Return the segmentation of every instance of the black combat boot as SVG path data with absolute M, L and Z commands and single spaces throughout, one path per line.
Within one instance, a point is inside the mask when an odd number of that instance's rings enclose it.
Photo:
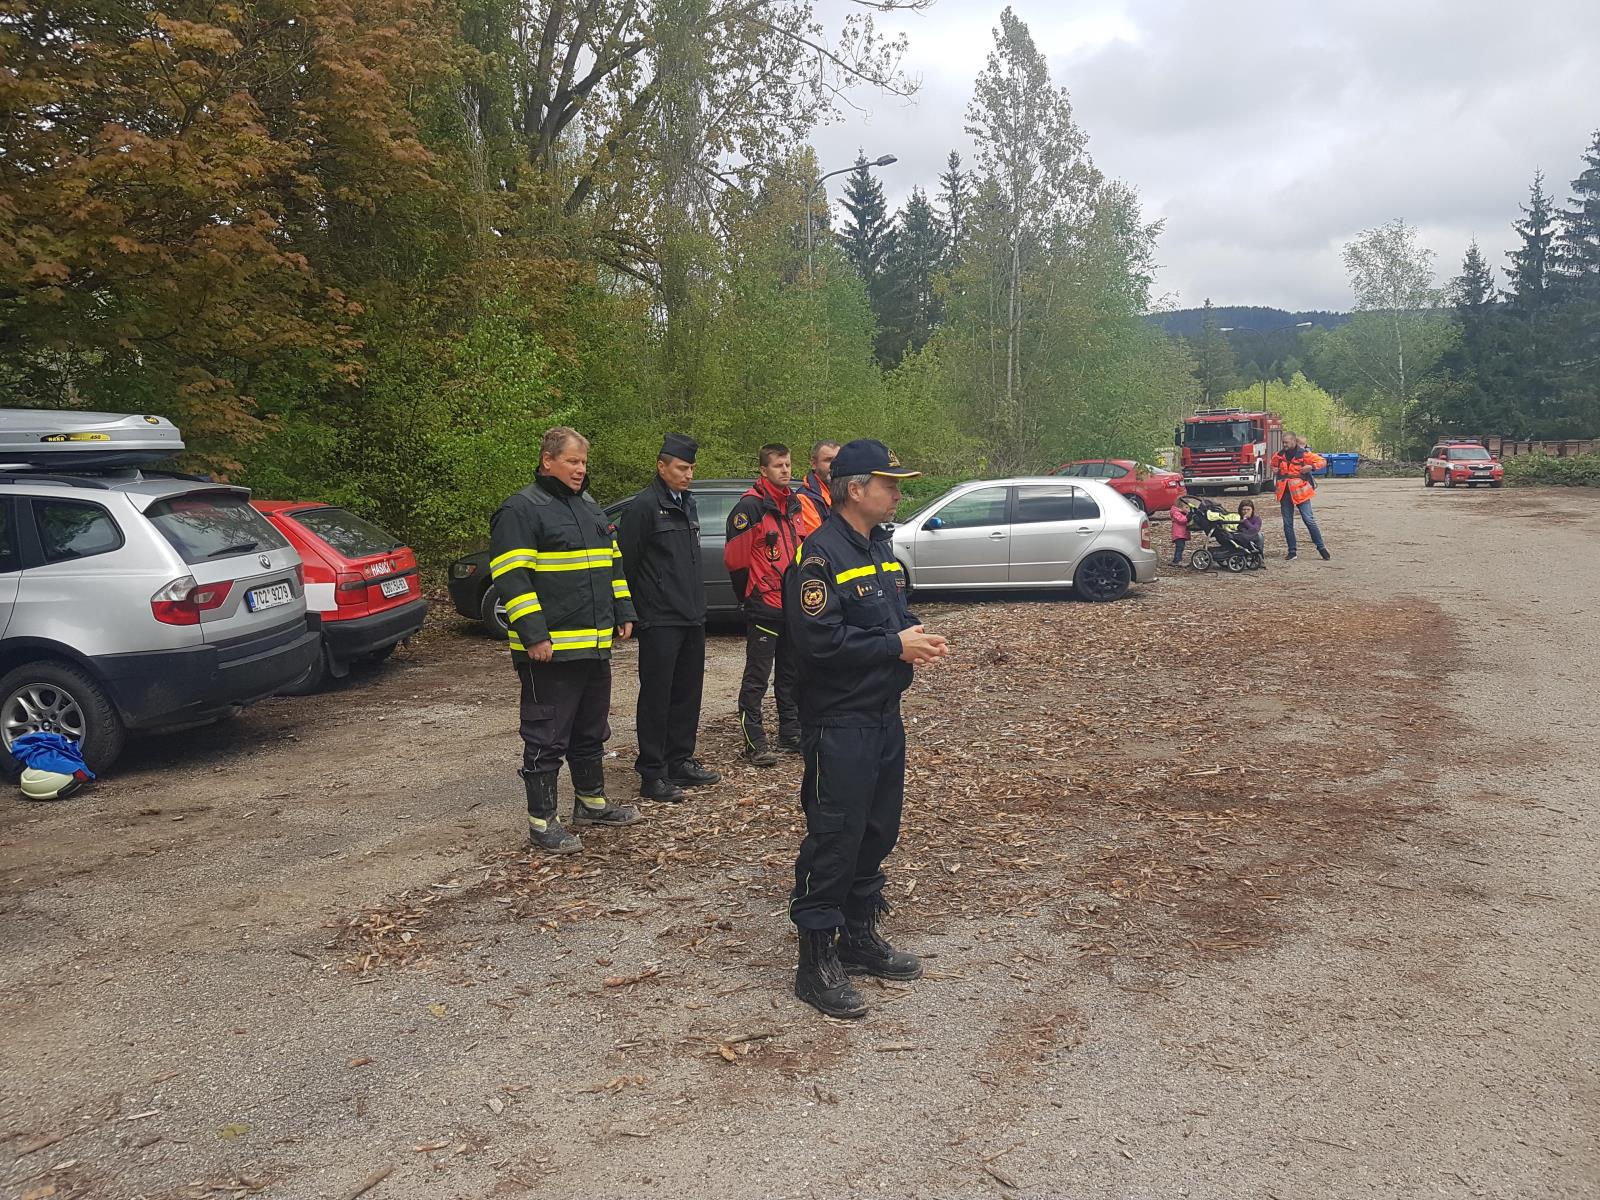
M 663 803 L 681 803 L 688 799 L 687 793 L 670 780 L 664 777 L 651 780 L 642 780 L 639 793 L 642 798 Z
M 674 784 L 682 788 L 714 785 L 722 780 L 720 773 L 706 768 L 697 759 L 691 758 L 669 769 L 668 779 Z
M 780 734 L 777 744 L 779 750 L 785 752 L 799 754 L 803 752 L 802 740 L 800 734 Z
M 758 743 L 748 742 L 741 751 L 741 757 L 752 766 L 767 768 L 777 765 L 778 760 L 777 755 L 763 742 Z
M 642 818 L 634 807 L 611 804 L 605 794 L 605 780 L 602 760 L 571 760 L 569 764 L 575 792 L 575 799 L 573 815 L 574 823 L 592 823 L 616 826 L 631 825 Z
M 555 854 L 571 854 L 582 851 L 581 840 L 567 831 L 556 817 L 557 772 L 530 773 L 525 770 L 521 772 L 525 785 L 528 806 L 529 842 L 544 852 Z
M 848 978 L 839 958 L 836 931 L 800 929 L 799 934 L 799 962 L 795 982 L 795 995 L 828 1016 L 853 1019 L 866 1015 L 867 1006 Z
M 921 960 L 911 953 L 896 950 L 878 932 L 877 924 L 880 914 L 890 911 L 887 902 L 879 897 L 862 907 L 854 907 L 846 909 L 846 926 L 839 939 L 838 953 L 845 970 L 851 974 L 865 974 L 892 980 L 909 980 L 919 978 L 923 970 Z

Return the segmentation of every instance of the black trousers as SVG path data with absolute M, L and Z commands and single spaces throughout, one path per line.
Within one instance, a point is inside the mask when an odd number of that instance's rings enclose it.
M 607 658 L 543 662 L 521 661 L 515 666 L 521 683 L 520 732 L 524 745 L 524 771 L 533 774 L 558 771 L 564 759 L 574 765 L 575 775 L 584 769 L 579 764 L 598 763 L 603 759 L 605 741 L 611 736 L 608 719 L 611 689 L 611 664 Z
M 636 714 L 636 728 L 639 750 L 635 768 L 645 782 L 666 777 L 694 755 L 702 702 L 706 641 L 704 625 L 654 626 L 637 634 L 639 685 Z
M 843 926 L 846 912 L 865 913 L 876 901 L 885 886 L 882 864 L 897 842 L 904 794 L 905 736 L 901 716 L 896 711 L 870 724 L 809 728 L 803 733 L 804 773 L 801 796 L 808 829 L 797 859 L 789 916 L 801 930 L 835 929 Z
M 780 737 L 800 736 L 800 724 L 797 704 L 798 670 L 787 636 L 783 635 L 781 623 L 775 620 L 747 618 L 746 662 L 738 700 L 738 707 L 741 730 L 745 746 L 763 747 L 767 744 L 762 715 L 762 704 L 770 678 L 775 675 L 774 686 Z

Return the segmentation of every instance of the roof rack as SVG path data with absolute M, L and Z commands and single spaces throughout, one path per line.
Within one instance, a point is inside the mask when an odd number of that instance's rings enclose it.
M 0 467 L 0 484 L 35 483 L 45 483 L 99 490 L 112 490 L 112 486 L 93 477 L 47 473 L 30 470 L 18 470 L 11 463 Z

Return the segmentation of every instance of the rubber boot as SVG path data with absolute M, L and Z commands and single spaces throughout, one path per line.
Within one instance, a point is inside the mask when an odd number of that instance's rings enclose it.
M 544 852 L 554 854 L 572 854 L 582 851 L 581 840 L 567 831 L 556 816 L 557 784 L 557 772 L 530 773 L 525 770 L 521 772 L 525 785 L 528 806 L 529 840 L 532 845 Z
M 881 896 L 863 908 L 846 909 L 846 925 L 839 940 L 839 957 L 847 973 L 868 975 L 891 980 L 912 980 L 920 977 L 923 970 L 921 960 L 911 953 L 897 950 L 882 937 L 877 928 L 879 916 L 889 910 Z
M 835 930 L 814 930 L 800 929 L 799 934 L 799 963 L 795 980 L 795 995 L 828 1016 L 851 1019 L 860 1018 L 868 1012 L 865 1001 L 852 985 L 840 961 Z
M 574 824 L 591 823 L 618 826 L 630 825 L 641 819 L 639 812 L 633 807 L 612 804 L 605 795 L 605 780 L 602 760 L 569 760 L 569 766 L 576 796 L 573 814 Z

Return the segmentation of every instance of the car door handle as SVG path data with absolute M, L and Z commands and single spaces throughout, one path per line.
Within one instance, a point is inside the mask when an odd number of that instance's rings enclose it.
M 1007 537 L 1007 533 L 1003 531 L 993 531 L 988 535 L 991 540 L 1002 540 Z
M 1094 527 L 1082 526 L 1077 528 L 1077 532 L 1081 534 L 1086 534 L 1094 532 Z

